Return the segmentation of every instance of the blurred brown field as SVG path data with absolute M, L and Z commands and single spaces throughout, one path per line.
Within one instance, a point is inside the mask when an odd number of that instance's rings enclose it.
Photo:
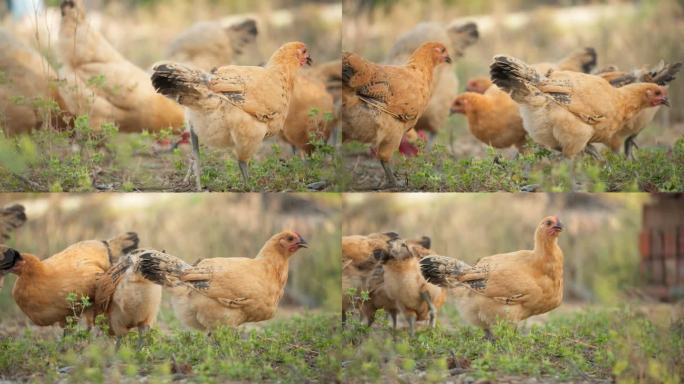
M 310 243 L 310 247 L 297 253 L 291 258 L 289 277 L 281 307 L 286 314 L 300 313 L 307 310 L 322 311 L 337 311 L 340 306 L 340 231 L 339 226 L 340 208 L 338 194 L 242 194 L 0 194 L 0 207 L 12 203 L 19 203 L 25 206 L 28 219 L 25 225 L 16 230 L 6 245 L 45 258 L 78 241 L 93 239 L 106 239 L 127 231 L 138 232 L 141 247 L 164 250 L 189 262 L 202 258 L 223 257 L 254 257 L 268 238 L 284 229 L 295 229 Z M 8 275 L 0 293 L 0 323 L 10 319 L 28 322 L 10 296 L 14 275 Z M 167 302 L 159 318 L 164 322 L 177 324 Z
M 263 63 L 273 51 L 285 42 L 299 40 L 308 44 L 314 60 L 318 63 L 338 58 L 340 49 L 341 5 L 338 1 L 234 0 L 167 0 L 123 1 L 85 0 L 89 23 L 103 34 L 108 40 L 124 57 L 143 68 L 148 68 L 155 62 L 166 59 L 170 43 L 182 32 L 198 21 L 221 21 L 227 24 L 249 17 L 256 19 L 258 31 L 256 50 L 248 51 L 237 60 L 237 64 L 256 65 Z M 0 5 L 0 27 L 4 27 L 30 45 L 39 48 L 54 64 L 58 64 L 54 53 L 60 20 L 59 1 L 47 0 L 47 11 L 37 17 L 33 15 L 19 21 L 8 15 L 4 2 Z
M 434 253 L 459 258 L 472 264 L 484 256 L 532 248 L 535 228 L 544 216 L 557 215 L 566 226 L 558 241 L 565 255 L 565 296 L 567 300 L 615 304 L 619 298 L 644 298 L 640 288 L 642 282 L 639 271 L 639 232 L 641 228 L 642 208 L 652 197 L 647 194 L 632 193 L 614 194 L 469 194 L 456 193 L 448 194 L 346 194 L 343 198 L 343 235 L 358 234 L 386 231 L 396 231 L 404 238 L 417 238 L 423 235 L 431 236 Z
M 343 0 L 343 21 L 342 44 L 343 50 L 355 51 L 375 61 L 383 61 L 396 39 L 420 22 L 434 21 L 447 25 L 476 21 L 480 34 L 479 42 L 465 50 L 465 55 L 457 60 L 455 66 L 460 82 L 460 90 L 464 90 L 467 79 L 488 74 L 488 67 L 495 54 L 509 54 L 531 63 L 556 61 L 575 49 L 591 46 L 597 50 L 599 69 L 613 64 L 624 70 L 656 65 L 661 60 L 668 62 L 684 61 L 684 46 L 681 39 L 684 34 L 684 2 L 677 0 L 639 1 L 614 0 L 606 1 L 565 1 L 515 0 L 511 1 L 449 0 L 410 1 L 406 0 Z M 671 146 L 677 138 L 684 136 L 684 82 L 680 77 L 669 86 L 672 108 L 662 108 L 650 127 L 639 136 L 639 144 Z M 461 115 L 450 118 L 449 127 L 455 131 L 457 143 L 454 151 L 472 155 L 484 153 L 483 148 L 468 132 L 466 120 Z

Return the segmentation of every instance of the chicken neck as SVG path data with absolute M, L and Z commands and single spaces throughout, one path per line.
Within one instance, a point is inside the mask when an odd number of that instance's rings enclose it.
M 543 270 L 549 275 L 556 275 L 560 272 L 562 274 L 563 257 L 562 252 L 557 242 L 557 236 L 550 236 L 544 229 L 538 228 L 535 234 L 535 244 L 533 252 L 542 270 Z
M 49 268 L 37 257 L 33 255 L 29 254 L 22 253 L 21 256 L 20 266 L 15 266 L 12 272 L 21 277 L 27 278 L 31 278 L 37 276 L 45 275 L 49 273 Z

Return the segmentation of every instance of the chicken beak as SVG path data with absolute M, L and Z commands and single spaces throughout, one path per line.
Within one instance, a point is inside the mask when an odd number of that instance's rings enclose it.
M 307 55 L 306 60 L 306 64 L 310 66 L 312 65 L 313 61 L 311 57 Z
M 671 107 L 669 100 L 667 97 L 663 97 L 661 100 L 661 104 L 667 106 L 667 107 Z
M 451 62 L 452 64 L 452 58 L 451 60 L 450 56 L 446 55 L 448 56 L 445 56 L 444 60 L 445 62 L 450 64 Z
M 559 232 L 563 230 L 564 227 L 560 220 L 558 220 L 554 226 L 553 225 L 552 229 L 559 231 Z
M 297 244 L 300 248 L 308 248 L 308 243 L 304 240 L 305 239 L 301 237 L 300 236 L 299 241 Z

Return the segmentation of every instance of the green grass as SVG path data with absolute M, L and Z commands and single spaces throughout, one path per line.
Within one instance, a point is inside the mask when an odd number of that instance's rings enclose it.
M 684 373 L 682 351 L 684 347 L 684 318 L 665 328 L 660 328 L 645 316 L 625 307 L 612 310 L 599 309 L 585 310 L 571 314 L 555 315 L 544 325 L 534 325 L 527 330 L 517 331 L 510 326 L 501 324 L 493 329 L 495 342 L 485 341 L 483 332 L 477 328 L 459 325 L 444 326 L 439 323 L 435 329 L 419 329 L 413 338 L 409 337 L 406 330 L 399 330 L 394 337 L 387 319 L 370 329 L 356 320 L 352 320 L 343 332 L 346 345 L 341 351 L 342 363 L 341 381 L 350 383 L 373 382 L 435 382 L 454 381 L 456 375 L 464 382 L 480 379 L 492 380 L 508 378 L 527 379 L 534 377 L 546 382 L 582 381 L 587 382 L 644 382 L 677 383 Z M 453 310 L 445 316 L 451 324 L 458 324 L 458 314 Z
M 39 130 L 32 134 L 0 139 L 0 191 L 17 191 L 85 192 L 94 191 L 194 191 L 194 179 L 187 183 L 183 181 L 188 166 L 189 148 L 161 154 L 152 148 L 158 139 L 177 139 L 171 132 L 131 134 L 121 134 L 114 125 L 106 124 L 97 133 L 90 128 L 87 115 L 75 119 L 74 128 L 65 131 Z M 236 161 L 227 151 L 202 147 L 202 183 L 205 189 L 212 191 L 308 191 L 309 184 L 324 181 L 324 191 L 375 190 L 384 178 L 375 158 L 365 158 L 358 167 L 353 154 L 364 155 L 368 151 L 366 147 L 357 143 L 344 144 L 340 157 L 332 146 L 312 138 L 316 150 L 307 158 L 289 155 L 289 148 L 276 143 L 264 143 L 260 152 L 250 164 L 250 181 L 245 186 Z M 444 145 L 437 144 L 429 151 L 423 151 L 415 157 L 394 156 L 394 168 L 405 191 L 463 192 L 518 191 L 525 186 L 534 185 L 538 191 L 560 192 L 571 190 L 570 163 L 554 153 L 530 142 L 531 151 L 511 159 L 490 148 L 484 156 L 459 158 L 453 156 Z M 629 159 L 606 150 L 601 161 L 581 154 L 575 165 L 576 189 L 589 192 L 617 192 L 646 191 L 675 192 L 684 190 L 684 139 L 678 139 L 671 148 L 647 147 L 635 151 L 635 159 Z
M 316 382 L 331 382 L 338 375 L 339 363 L 334 352 L 340 343 L 338 316 L 316 314 L 275 321 L 260 329 L 244 330 L 221 328 L 209 334 L 175 328 L 167 333 L 155 328 L 146 335 L 143 348 L 137 350 L 137 332 L 127 334 L 120 349 L 116 351 L 113 339 L 75 327 L 65 338 L 49 339 L 35 335 L 28 327 L 21 336 L 0 338 L 0 379 L 42 382 L 55 382 L 65 378 L 67 382 L 110 382 L 147 380 L 151 382 L 167 382 L 181 378 L 194 382 L 257 381 L 274 381 L 287 383 Z
M 490 147 L 483 157 L 455 158 L 444 145 L 437 144 L 429 151 L 421 151 L 416 157 L 405 157 L 398 155 L 394 157 L 394 170 L 405 191 L 460 192 L 483 192 L 506 191 L 515 192 L 526 186 L 535 185 L 537 191 L 560 192 L 572 190 L 571 162 L 552 152 L 530 142 L 531 151 L 513 158 L 506 158 Z M 659 192 L 674 192 L 684 190 L 684 139 L 678 139 L 671 148 L 653 147 L 637 149 L 633 160 L 606 150 L 602 153 L 603 159 L 598 160 L 586 155 L 580 155 L 575 163 L 575 188 L 586 192 L 631 192 L 636 191 Z M 376 189 L 377 185 L 358 183 L 354 180 L 364 173 L 373 172 L 379 175 L 374 181 L 382 180 L 380 167 L 370 171 L 367 164 L 377 163 L 376 159 L 369 158 L 363 161 L 366 165 L 358 167 L 352 174 L 349 164 L 346 168 L 346 173 L 338 179 L 344 181 L 341 187 L 356 190 Z M 368 150 L 354 144 L 343 147 L 343 152 L 353 156 L 346 156 L 350 163 L 354 162 L 353 154 L 362 155 Z
M 131 134 L 121 134 L 113 124 L 107 124 L 97 132 L 91 129 L 87 116 L 80 116 L 75 121 L 74 128 L 60 132 L 52 129 L 38 130 L 29 135 L 22 135 L 10 138 L 0 138 L 0 191 L 68 191 L 75 192 L 104 191 L 194 191 L 194 179 L 189 183 L 182 182 L 187 170 L 189 154 L 177 149 L 172 152 L 162 153 L 156 152 L 153 147 L 158 139 L 178 140 L 177 136 L 170 132 Z M 258 156 L 249 163 L 250 181 L 246 186 L 243 182 L 237 163 L 227 150 L 217 150 L 201 147 L 202 174 L 201 178 L 204 188 L 213 191 L 307 191 L 307 184 L 323 181 L 327 182 L 326 190 L 331 190 L 335 176 L 333 148 L 319 140 L 313 142 L 317 149 L 312 156 L 305 159 L 288 154 L 284 155 L 281 145 L 264 143 Z M 189 145 L 184 149 L 189 153 Z

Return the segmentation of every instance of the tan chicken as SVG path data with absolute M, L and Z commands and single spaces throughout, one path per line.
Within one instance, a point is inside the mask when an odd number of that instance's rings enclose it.
M 117 336 L 117 349 L 120 344 L 122 337 L 136 327 L 139 331 L 138 350 L 142 347 L 144 335 L 156 321 L 162 298 L 162 287 L 144 278 L 140 272 L 140 256 L 146 250 L 136 250 L 122 257 L 103 274 L 97 278 L 94 307 L 96 316 L 101 313 L 107 316 L 110 334 Z
M 518 104 L 505 92 L 494 85 L 487 88 L 484 94 L 469 92 L 462 93 L 453 101 L 450 112 L 454 114 L 461 113 L 466 116 L 470 132 L 480 141 L 495 148 L 507 148 L 514 145 L 521 153 L 526 142 L 526 134 L 518 108 Z
M 300 42 L 291 42 L 285 44 L 273 53 L 265 67 L 231 66 L 220 67 L 209 73 L 180 64 L 166 63 L 155 66 L 151 82 L 158 92 L 175 100 L 186 107 L 186 115 L 189 123 L 193 148 L 193 160 L 191 168 L 195 175 L 197 188 L 201 191 L 199 152 L 199 137 L 211 147 L 230 148 L 235 152 L 244 181 L 248 183 L 248 172 L 247 163 L 259 148 L 263 140 L 280 132 L 286 119 L 290 104 L 295 77 L 301 66 L 312 63 L 306 45 Z
M 158 131 L 165 128 L 180 129 L 184 123 L 183 109 L 175 103 L 156 93 L 149 80 L 149 74 L 126 59 L 97 31 L 86 22 L 84 11 L 79 3 L 73 0 L 63 0 L 61 4 L 62 18 L 57 49 L 63 64 L 62 73 L 70 89 L 69 97 L 65 97 L 66 108 L 74 115 L 88 114 L 92 126 L 97 127 L 106 122 L 115 122 L 122 132 Z
M 221 21 L 204 21 L 196 23 L 176 37 L 170 45 L 167 56 L 170 61 L 190 64 L 200 69 L 208 71 L 214 68 L 235 63 L 238 57 L 246 53 L 252 52 L 256 53 L 256 40 L 258 33 L 257 25 L 255 20 L 249 18 L 226 26 Z
M 650 69 L 639 69 L 628 72 L 619 71 L 615 68 L 609 71 L 596 74 L 609 81 L 615 87 L 620 87 L 631 84 L 638 83 L 654 83 L 662 86 L 666 86 L 675 79 L 677 74 L 681 68 L 682 63 L 666 64 L 661 61 L 658 65 Z M 655 106 L 643 110 L 634 117 L 625 123 L 622 128 L 616 134 L 615 142 L 624 143 L 624 152 L 627 157 L 632 157 L 632 148 L 637 146 L 635 140 L 637 135 L 652 121 L 661 106 Z
M 471 324 L 483 328 L 490 339 L 490 329 L 498 320 L 508 321 L 514 324 L 531 316 L 548 312 L 556 308 L 561 304 L 563 296 L 563 253 L 558 244 L 558 235 L 564 228 L 557 216 L 550 216 L 543 219 L 535 229 L 533 250 L 525 250 L 483 257 L 473 267 L 455 258 L 440 256 L 429 256 L 420 261 L 423 274 L 428 281 L 443 287 L 452 287 L 458 300 L 458 308 L 464 319 Z
M 436 22 L 418 23 L 413 29 L 398 38 L 388 54 L 387 63 L 399 65 L 405 63 L 409 56 L 423 43 L 432 41 L 441 43 L 446 47 L 450 56 L 455 59 L 464 55 L 466 48 L 476 43 L 479 38 L 479 32 L 475 23 L 452 25 L 446 27 Z M 434 69 L 433 84 L 433 90 L 427 106 L 415 124 L 415 130 L 425 130 L 428 134 L 428 146 L 432 143 L 436 135 L 445 124 L 449 114 L 449 105 L 458 93 L 459 84 L 454 65 L 442 65 Z
M 383 276 L 382 290 L 388 300 L 396 305 L 396 310 L 402 313 L 408 322 L 410 335 L 415 335 L 415 321 L 428 320 L 429 326 L 435 327 L 437 310 L 446 302 L 447 293 L 446 289 L 430 283 L 423 277 L 419 260 L 404 241 L 396 240 L 391 242 L 389 252 L 385 253 L 382 258 Z M 396 329 L 396 315 L 393 315 L 393 324 Z
M 557 62 L 553 63 L 546 62 L 534 64 L 532 66 L 536 71 L 546 76 L 551 71 L 570 71 L 586 73 L 590 73 L 597 65 L 597 55 L 595 49 L 590 47 L 587 47 L 573 52 Z
M 367 288 L 367 282 L 377 264 L 379 263 L 380 255 L 388 250 L 388 242 L 399 238 L 398 234 L 394 232 L 386 232 L 384 233 L 375 233 L 367 235 L 359 235 L 343 236 L 341 240 L 342 254 L 342 321 L 346 323 L 347 312 L 351 311 L 355 306 L 354 297 L 350 297 L 349 292 L 351 288 L 358 294 Z
M 138 247 L 139 240 L 135 233 L 127 233 L 106 241 L 91 240 L 79 242 L 52 256 L 43 260 L 32 254 L 23 253 L 5 246 L 0 246 L 1 255 L 0 268 L 4 273 L 12 272 L 18 276 L 12 291 L 12 296 L 19 307 L 36 325 L 43 326 L 58 324 L 63 327 L 67 324 L 67 318 L 83 315 L 88 325 L 93 326 L 94 315 L 93 306 L 85 308 L 80 306 L 80 298 L 86 296 L 93 304 L 96 290 L 96 279 L 98 275 L 104 273 L 119 257 Z M 77 303 L 69 303 L 66 297 L 70 294 L 76 294 Z
M 282 297 L 287 280 L 289 258 L 300 249 L 309 246 L 299 233 L 291 231 L 283 231 L 270 238 L 264 245 L 255 258 L 232 257 L 204 259 L 193 266 L 176 257 L 150 249 L 139 253 L 139 271 L 147 279 L 158 284 L 171 288 L 173 306 L 177 316 L 185 326 L 202 330 L 210 330 L 221 325 L 225 325 L 234 327 L 247 322 L 257 322 L 272 318 Z
M 301 74 L 295 77 L 293 91 L 288 113 L 281 132 L 281 138 L 295 149 L 303 150 L 309 156 L 315 147 L 311 143 L 311 139 L 327 142 L 334 123 L 329 117 L 333 116 L 334 110 L 333 97 L 327 90 L 324 82 L 312 76 Z
M 343 102 L 341 114 L 343 140 L 355 140 L 370 144 L 375 149 L 385 172 L 388 187 L 394 187 L 397 183 L 391 167 L 390 160 L 399 147 L 403 135 L 412 128 L 427 106 L 432 90 L 433 69 L 440 64 L 452 62 L 445 46 L 437 42 L 428 42 L 417 48 L 405 64 L 401 66 L 375 64 L 354 53 L 344 53 L 342 73 L 344 85 Z
M 666 90 L 656 84 L 644 83 L 631 84 L 620 88 L 615 88 L 606 80 L 598 76 L 569 71 L 552 71 L 547 77 L 519 60 L 508 56 L 496 56 L 491 67 L 491 77 L 493 82 L 503 90 L 511 93 L 511 97 L 518 103 L 525 129 L 534 141 L 549 148 L 561 151 L 567 158 L 573 158 L 585 149 L 589 143 L 598 142 L 605 144 L 615 151 L 621 144 L 615 135 L 627 121 L 633 118 L 644 109 L 661 105 L 669 105 Z
M 292 146 L 293 151 L 300 150 L 310 155 L 314 147 L 310 142 L 310 135 L 317 140 L 327 141 L 335 122 L 327 119 L 333 112 L 333 99 L 327 88 L 330 77 L 329 73 L 331 64 L 315 67 L 308 71 L 296 74 L 288 113 L 279 137 Z M 200 22 L 186 31 L 172 43 L 169 60 L 190 65 L 202 70 L 207 71 L 229 64 L 235 64 L 236 57 L 246 51 L 256 51 L 257 26 L 254 20 L 249 19 L 226 27 L 220 22 Z M 340 78 L 341 66 L 338 60 L 336 68 L 337 77 Z M 331 71 L 336 71 L 333 63 Z
M 59 82 L 57 74 L 44 57 L 40 53 L 24 44 L 5 30 L 0 28 L 0 128 L 5 134 L 10 135 L 29 132 L 44 127 L 64 127 L 62 112 L 65 107 L 59 88 Z
M 487 90 L 493 84 L 491 80 L 488 76 L 479 76 L 471 79 L 466 83 L 466 91 L 475 93 L 484 94 Z
M 378 261 L 366 283 L 365 289 L 368 293 L 369 299 L 361 305 L 362 315 L 367 319 L 368 327 L 373 324 L 377 310 L 382 309 L 389 315 L 392 320 L 393 326 L 396 330 L 397 322 L 397 315 L 399 311 L 395 301 L 387 296 L 384 285 L 384 267 L 379 261 L 389 253 L 389 243 L 387 249 L 374 254 L 375 259 Z M 431 247 L 431 238 L 424 236 L 419 239 L 407 240 L 405 242 L 413 256 L 419 259 L 432 254 Z M 395 241 L 398 239 L 393 239 L 390 241 Z

